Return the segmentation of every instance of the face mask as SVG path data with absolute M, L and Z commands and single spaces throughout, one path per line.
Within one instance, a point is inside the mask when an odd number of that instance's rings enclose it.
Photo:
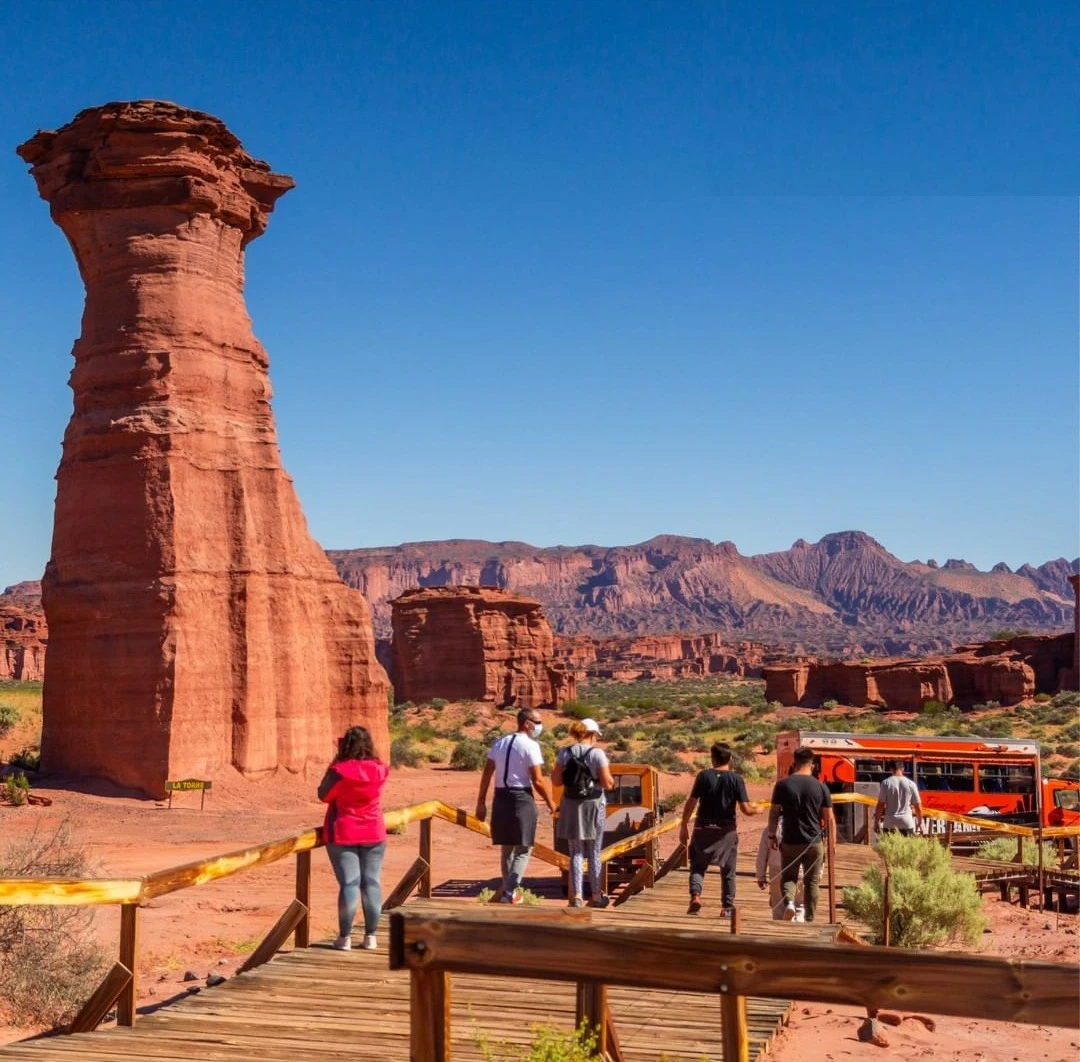
M 539 737 L 543 730 L 543 726 L 542 722 L 533 722 L 532 727 L 531 736 L 535 739 Z

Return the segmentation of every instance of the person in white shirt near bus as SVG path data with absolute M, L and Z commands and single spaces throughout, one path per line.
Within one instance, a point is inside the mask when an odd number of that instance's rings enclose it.
M 495 786 L 491 812 L 491 841 L 501 848 L 502 884 L 491 901 L 511 904 L 522 902 L 518 887 L 522 881 L 536 837 L 537 813 L 534 791 L 539 794 L 550 811 L 554 812 L 552 795 L 543 775 L 543 752 L 537 740 L 543 728 L 542 719 L 536 709 L 523 709 L 517 713 L 517 730 L 496 740 L 489 751 L 481 779 L 475 816 L 482 821 L 486 818 L 488 789 L 493 779 Z
M 891 760 L 887 765 L 892 773 L 880 783 L 878 799 L 874 815 L 874 832 L 898 832 L 906 837 L 922 830 L 922 811 L 918 788 L 915 783 L 904 775 L 903 760 Z

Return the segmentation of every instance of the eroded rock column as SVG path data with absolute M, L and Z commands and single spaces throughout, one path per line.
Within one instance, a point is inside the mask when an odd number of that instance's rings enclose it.
M 282 467 L 271 408 L 267 355 L 253 334 L 243 298 L 243 248 L 264 231 L 273 205 L 294 183 L 248 155 L 223 123 L 209 115 L 154 100 L 93 107 L 56 132 L 40 132 L 18 149 L 73 249 L 87 293 L 81 335 L 74 345 L 74 412 L 65 435 L 58 481 L 52 551 L 42 588 L 50 636 L 44 695 L 43 764 L 49 771 L 106 778 L 157 795 L 167 777 L 215 777 L 230 764 L 248 777 L 328 761 L 336 734 L 354 722 L 369 726 L 385 755 L 388 679 L 375 657 L 369 608 L 360 594 L 345 587 L 310 534 L 290 479 Z

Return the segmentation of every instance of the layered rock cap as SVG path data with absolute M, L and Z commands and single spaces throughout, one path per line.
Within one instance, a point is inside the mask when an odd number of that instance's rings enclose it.
M 167 777 L 216 777 L 233 767 L 247 777 L 326 763 L 343 728 L 364 723 L 385 756 L 388 679 L 375 658 L 370 612 L 362 596 L 345 587 L 309 533 L 291 481 L 282 467 L 272 412 L 267 355 L 253 335 L 243 296 L 243 250 L 264 229 L 276 201 L 294 182 L 248 154 L 222 122 L 210 115 L 162 101 L 132 101 L 85 110 L 56 132 L 40 132 L 18 149 L 73 250 L 87 292 L 81 333 L 74 346 L 73 409 L 59 466 L 52 550 L 41 588 L 50 637 L 44 695 L 43 766 L 52 772 L 101 777 L 157 795 Z
M 575 696 L 575 679 L 555 657 L 553 633 L 537 601 L 493 587 L 439 587 L 407 590 L 392 602 L 392 676 L 396 700 L 422 703 L 437 698 L 456 701 L 473 700 L 520 708 L 554 708 Z

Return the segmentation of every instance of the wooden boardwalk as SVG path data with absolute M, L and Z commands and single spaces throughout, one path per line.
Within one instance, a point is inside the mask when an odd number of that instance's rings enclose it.
M 284 1062 L 307 1056 L 330 1062 L 409 1059 L 409 979 L 407 973 L 388 970 L 387 929 L 384 924 L 378 952 L 336 952 L 324 944 L 279 955 L 271 963 L 139 1017 L 135 1026 L 19 1043 L 0 1049 L 1 1062 L 39 1062 L 49 1059 L 91 1062 L 131 1062 L 138 1059 L 231 1062 L 239 1058 Z M 569 1029 L 574 1023 L 575 991 L 573 984 L 460 976 L 452 979 L 453 1053 L 457 1059 L 481 1059 L 480 1036 L 486 1037 L 500 1058 L 527 1044 L 537 1023 Z M 655 1062 L 663 1055 L 672 1062 L 722 1059 L 719 1004 L 717 996 L 611 988 L 608 1000 L 625 1062 Z M 714 871 L 707 880 L 705 910 L 699 917 L 686 916 L 687 875 L 678 871 L 619 907 L 592 912 L 592 923 L 692 930 L 702 933 L 730 933 L 730 923 L 719 919 L 719 880 Z M 757 935 L 782 935 L 812 942 L 833 941 L 836 927 L 772 922 L 767 896 L 743 876 L 739 883 L 741 932 Z M 784 1000 L 750 999 L 751 1059 L 761 1057 L 792 1006 Z M 409 903 L 411 910 L 474 910 L 475 900 L 437 899 Z M 527 956 L 522 956 L 522 973 L 527 975 Z

